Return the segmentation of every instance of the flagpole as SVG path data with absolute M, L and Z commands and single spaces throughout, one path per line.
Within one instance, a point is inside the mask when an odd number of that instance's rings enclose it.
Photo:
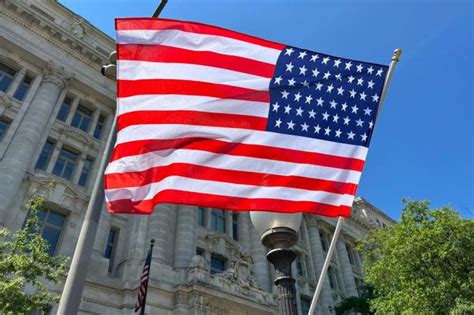
M 98 174 L 92 188 L 92 192 L 85 215 L 84 220 L 73 257 L 60 300 L 57 313 L 59 315 L 64 315 L 77 314 L 78 312 L 85 283 L 91 255 L 103 205 L 105 200 L 104 185 L 104 172 L 111 155 L 116 138 L 116 116 L 114 118 L 111 128 L 98 169 Z M 101 73 L 110 78 L 110 75 L 115 69 L 113 65 L 102 67 Z M 155 18 L 160 14 L 168 0 L 162 0 L 153 14 Z M 112 53 L 109 58 L 112 64 L 116 64 L 115 55 Z
M 149 279 L 147 283 L 147 288 L 146 288 L 144 296 L 144 300 L 143 305 L 141 309 L 140 315 L 145 315 L 146 298 L 147 298 L 148 285 Z M 154 244 L 155 240 L 153 239 L 152 238 L 150 245 L 150 254 L 149 252 L 150 257 L 152 257 Z M 148 270 L 148 274 L 151 275 L 151 262 Z M 139 289 L 140 291 L 140 286 Z M 141 282 L 141 279 L 140 280 Z M 141 283 L 140 284 L 141 286 Z
M 315 314 L 315 311 L 319 296 L 322 289 L 324 280 L 326 276 L 329 265 L 342 227 L 344 219 L 343 217 L 339 217 L 337 223 L 333 237 L 325 260 L 317 285 L 311 304 L 308 314 L 309 315 Z M 383 86 L 382 93 L 380 98 L 379 109 L 377 114 L 377 118 L 379 117 L 386 94 L 394 72 L 395 67 L 399 60 L 403 49 L 398 48 L 394 50 L 394 51 Z

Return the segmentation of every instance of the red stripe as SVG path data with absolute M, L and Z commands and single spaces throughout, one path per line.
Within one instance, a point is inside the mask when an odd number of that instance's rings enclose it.
M 135 214 L 148 214 L 152 213 L 154 206 L 160 203 L 168 203 L 188 205 L 194 205 L 238 211 L 251 211 L 256 210 L 289 213 L 302 212 L 323 215 L 333 217 L 341 216 L 345 217 L 349 217 L 351 208 L 347 206 L 334 206 L 315 202 L 301 201 L 291 201 L 275 199 L 256 199 L 242 198 L 190 192 L 175 190 L 165 190 L 155 195 L 153 199 L 136 202 L 129 200 L 119 200 L 107 203 L 110 212 L 118 214 L 120 213 Z
M 114 149 L 111 161 L 119 159 L 123 157 L 138 155 L 161 150 L 178 149 L 197 150 L 230 155 L 235 156 L 241 156 L 296 163 L 300 163 L 330 167 L 358 171 L 362 172 L 365 161 L 359 159 L 342 157 L 313 152 L 307 152 L 268 146 L 229 142 L 199 137 L 190 137 L 188 138 L 157 140 L 147 140 L 133 141 L 117 145 Z
M 115 20 L 116 30 L 178 30 L 193 33 L 220 36 L 243 41 L 269 48 L 281 50 L 286 46 L 279 43 L 273 42 L 256 37 L 218 27 L 200 23 L 167 19 L 147 18 L 121 18 Z
M 287 176 L 244 171 L 222 169 L 186 163 L 174 163 L 166 166 L 154 167 L 143 171 L 108 174 L 105 175 L 105 189 L 111 189 L 127 187 L 137 187 L 159 182 L 168 177 L 175 176 L 204 180 L 267 187 L 288 187 L 313 191 L 322 191 L 340 194 L 354 194 L 358 186 L 351 183 L 344 183 L 298 176 Z
M 160 45 L 143 45 L 128 44 L 124 45 L 119 45 L 117 60 L 130 60 L 155 62 L 179 63 L 201 65 L 225 69 L 259 76 L 268 78 L 272 78 L 274 71 L 275 65 L 246 58 L 226 55 L 208 51 L 196 51 Z
M 231 114 L 214 113 L 194 111 L 179 110 L 181 111 L 138 111 L 126 113 L 119 116 L 117 121 L 118 131 L 130 126 L 145 124 L 173 124 L 194 125 L 220 127 L 235 128 L 258 130 L 265 130 L 267 122 L 266 118 L 251 116 Z
M 259 91 L 250 89 L 219 84 L 196 81 L 165 79 L 151 79 L 147 80 L 117 80 L 117 97 L 125 97 L 148 94 L 170 94 L 207 96 L 225 99 L 234 99 L 269 103 L 270 99 L 269 91 Z

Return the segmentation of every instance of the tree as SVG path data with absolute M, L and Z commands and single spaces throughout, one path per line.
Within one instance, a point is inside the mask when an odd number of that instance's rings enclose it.
M 24 314 L 35 310 L 46 311 L 55 303 L 59 302 L 59 295 L 51 293 L 45 282 L 58 283 L 66 273 L 66 258 L 58 256 L 49 256 L 46 252 L 48 244 L 43 238 L 41 234 L 38 215 L 37 215 L 43 204 L 43 198 L 34 196 L 29 203 L 30 213 L 23 228 L 14 233 L 4 228 L 0 230 L 0 314 Z
M 335 308 L 336 315 L 355 314 L 355 313 L 365 315 L 371 315 L 375 313 L 370 310 L 370 300 L 374 298 L 373 292 L 373 288 L 364 284 L 362 287 L 358 289 L 361 295 L 357 297 L 353 296 L 346 298 L 342 299 L 342 300 Z
M 430 209 L 428 201 L 404 201 L 405 205 L 400 222 L 386 229 L 374 231 L 359 244 L 359 249 L 365 256 L 364 268 L 365 274 L 365 281 L 374 288 L 375 297 L 370 301 L 371 309 L 380 314 L 474 314 L 474 263 L 474 221 L 460 217 L 458 213 L 448 206 L 438 209 Z

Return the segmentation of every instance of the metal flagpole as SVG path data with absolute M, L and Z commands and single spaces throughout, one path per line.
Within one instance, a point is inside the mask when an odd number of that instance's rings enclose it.
M 344 219 L 343 217 L 339 217 L 337 223 L 333 237 L 325 260 L 317 285 L 315 293 L 312 300 L 308 315 L 315 314 L 316 307 L 326 274 L 337 242 Z M 387 92 L 395 67 L 399 60 L 401 55 L 402 51 L 401 49 L 395 49 L 388 70 L 381 96 L 380 101 L 379 109 L 376 117 L 379 117 L 382 108 L 383 102 Z
M 111 155 L 116 138 L 116 118 L 114 118 L 98 170 L 98 175 L 93 185 L 92 192 L 74 254 L 68 274 L 61 297 L 57 314 L 64 315 L 77 314 L 81 300 L 81 298 L 87 275 L 88 268 L 102 208 L 104 203 L 105 196 L 104 189 L 104 172 Z M 162 0 L 152 17 L 158 17 L 168 0 Z M 112 52 L 110 58 L 111 63 L 115 63 L 115 56 Z M 103 76 L 108 72 L 107 69 L 102 69 Z
M 148 288 L 148 285 L 151 272 L 151 260 L 148 269 L 148 275 L 147 284 L 143 300 L 143 305 L 141 309 L 140 315 L 145 315 L 146 300 Z M 149 253 L 149 256 L 152 257 L 154 244 L 155 240 L 153 238 L 151 241 Z M 140 282 L 139 291 L 140 289 L 141 284 Z M 146 259 L 148 259 L 148 254 L 147 257 Z M 141 278 L 140 281 L 141 283 Z

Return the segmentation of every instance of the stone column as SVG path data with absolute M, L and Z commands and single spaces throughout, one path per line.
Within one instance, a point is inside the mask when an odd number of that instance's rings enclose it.
M 342 277 L 344 282 L 344 286 L 347 297 L 358 296 L 357 289 L 352 269 L 345 244 L 343 239 L 339 239 L 336 244 L 336 248 L 338 255 Z
M 314 268 L 318 275 L 318 280 L 324 264 L 325 257 L 321 243 L 318 226 L 318 219 L 311 217 L 307 221 L 307 228 L 309 237 L 312 259 L 315 265 Z M 327 274 L 324 280 L 323 285 L 320 296 L 319 305 L 321 305 L 323 310 L 323 315 L 330 310 L 328 308 L 334 306 L 334 301 L 332 297 L 332 292 Z
M 233 212 L 231 211 L 225 211 L 225 227 L 226 233 L 232 240 L 233 236 L 233 221 L 232 223 L 233 218 L 232 216 Z
M 26 172 L 32 161 L 36 149 L 45 130 L 54 106 L 61 91 L 66 85 L 68 78 L 63 67 L 57 67 L 51 63 L 46 66 L 44 78 L 23 118 L 23 120 L 19 126 L 15 135 L 11 141 L 10 145 L 3 158 L 0 164 L 0 225 L 3 225 L 9 208 L 20 186 Z
M 47 163 L 46 168 L 46 172 L 51 173 L 52 173 L 53 170 L 59 155 L 60 151 L 62 147 L 63 142 L 63 138 L 61 136 L 56 143 L 54 145 L 53 152 L 52 152 L 48 162 Z
M 261 236 L 255 229 L 251 224 L 251 255 L 253 259 L 254 263 L 252 267 L 253 273 L 254 276 L 261 288 L 268 292 L 272 292 L 272 285 L 269 283 L 274 283 L 270 277 L 268 262 L 266 256 L 267 251 L 261 243 Z
M 87 158 L 88 153 L 87 149 L 83 151 L 78 158 L 78 160 L 76 163 L 76 164 L 72 178 L 72 182 L 77 184 L 79 181 L 85 161 Z
M 180 205 L 178 208 L 176 230 L 176 235 L 174 251 L 174 268 L 185 268 L 189 267 L 190 262 L 196 251 L 196 216 L 197 214 L 195 206 Z
M 70 110 L 65 121 L 65 124 L 70 125 L 71 123 L 78 106 L 79 102 L 79 98 L 77 95 L 73 100 L 71 105 Z
M 100 111 L 101 110 L 97 109 L 93 112 L 91 123 L 91 126 L 88 133 L 92 138 L 98 121 L 98 119 L 100 115 Z
M 15 77 L 9 88 L 7 92 L 7 95 L 12 96 L 12 97 L 23 80 L 25 76 L 27 71 L 25 67 L 22 67 L 18 72 Z
M 151 239 L 155 239 L 155 245 L 153 251 L 153 259 L 161 263 L 166 264 L 171 264 L 167 256 L 167 251 L 170 246 L 169 241 L 171 230 L 170 221 L 171 223 L 170 217 L 175 210 L 176 212 L 176 206 L 169 204 L 160 204 L 155 207 L 154 212 L 150 215 L 147 229 L 145 246 L 147 250 Z
M 241 240 L 241 243 L 244 249 L 246 254 L 250 254 L 251 248 L 251 236 L 249 232 L 253 229 L 252 222 L 251 224 L 250 219 L 249 212 L 242 212 L 239 214 L 241 225 L 242 225 L 240 229 L 238 230 L 242 232 L 239 236 L 239 240 Z

